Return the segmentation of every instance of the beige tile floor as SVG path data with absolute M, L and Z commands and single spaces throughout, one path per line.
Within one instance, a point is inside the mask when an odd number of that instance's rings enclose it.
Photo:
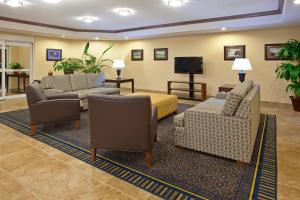
M 93 167 L 53 148 L 20 133 L 10 128 L 0 124 L 0 199 L 3 200 L 19 199 L 23 200 L 30 199 L 82 199 L 86 200 L 103 199 L 118 199 L 122 200 L 131 199 L 137 199 L 154 200 L 158 198 L 150 194 Z M 262 112 L 273 114 L 277 114 L 278 124 L 278 199 L 300 199 L 300 114 L 293 111 L 289 104 L 262 103 Z M 0 101 L 0 112 L 12 111 L 27 107 L 25 99 L 17 99 L 13 100 Z

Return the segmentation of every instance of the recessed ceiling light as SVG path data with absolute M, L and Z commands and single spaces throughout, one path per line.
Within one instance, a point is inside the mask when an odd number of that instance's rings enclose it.
M 99 19 L 97 17 L 89 16 L 81 16 L 83 17 L 79 17 L 76 19 L 83 21 L 87 23 L 91 23 Z
M 133 9 L 127 8 L 116 8 L 112 11 L 122 16 L 128 16 L 134 14 L 135 11 Z
M 95 37 L 95 40 L 99 40 L 99 37 Z
M 183 0 L 168 0 L 168 6 L 173 7 L 179 7 L 183 6 L 186 2 Z
M 294 4 L 300 4 L 300 0 L 294 0 Z
M 54 4 L 60 2 L 62 0 L 43 0 L 44 2 Z
M 63 35 L 60 37 L 64 38 L 67 36 Z
M 226 27 L 222 27 L 221 30 L 224 31 L 228 29 Z
M 130 38 L 126 36 L 126 37 L 123 38 L 126 40 L 128 40 Z
M 5 4 L 12 7 L 22 7 L 24 2 L 23 0 L 4 0 L 4 4 Z

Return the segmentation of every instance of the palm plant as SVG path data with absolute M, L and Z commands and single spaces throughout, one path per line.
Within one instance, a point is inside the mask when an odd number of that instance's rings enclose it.
M 277 73 L 277 78 L 284 79 L 291 82 L 287 87 L 286 90 L 287 92 L 291 91 L 294 92 L 295 96 L 291 97 L 295 110 L 296 110 L 300 111 L 300 41 L 292 39 L 288 41 L 280 51 L 278 57 L 282 60 L 287 60 L 289 61 L 285 63 L 281 63 L 277 68 L 275 72 Z
M 114 62 L 110 59 L 105 59 L 104 57 L 107 52 L 113 47 L 113 44 L 112 44 L 102 52 L 99 58 L 96 57 L 89 53 L 89 50 L 90 44 L 88 41 L 84 49 L 82 61 L 83 61 L 83 66 L 82 71 L 86 73 L 97 73 L 101 72 L 102 68 L 105 67 L 111 67 L 106 63 L 112 63 Z

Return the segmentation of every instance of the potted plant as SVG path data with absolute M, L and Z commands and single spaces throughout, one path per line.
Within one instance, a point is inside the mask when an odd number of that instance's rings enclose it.
M 288 41 L 280 51 L 278 55 L 279 59 L 284 60 L 288 60 L 288 61 L 279 65 L 276 70 L 277 76 L 277 78 L 284 79 L 291 82 L 287 87 L 286 90 L 287 92 L 291 91 L 294 92 L 295 96 L 290 96 L 295 111 L 300 111 L 300 41 L 292 39 Z
M 9 64 L 10 69 L 16 69 L 14 70 L 22 69 L 22 67 L 20 63 L 14 62 L 16 63 L 13 63 Z M 20 74 L 19 73 L 18 71 L 16 71 L 12 73 L 16 74 Z
M 83 56 L 82 61 L 83 59 L 83 65 L 82 72 L 89 73 L 97 73 L 101 72 L 102 68 L 105 67 L 111 67 L 107 64 L 105 63 L 109 62 L 112 63 L 114 62 L 110 59 L 104 59 L 105 54 L 113 47 L 113 44 L 112 44 L 102 52 L 99 58 L 96 57 L 89 53 L 89 50 L 90 44 L 88 41 L 84 49 Z
M 74 72 L 82 68 L 83 64 L 83 63 L 80 59 L 76 58 L 69 58 L 65 59 L 65 58 L 60 61 L 55 61 L 54 66 L 53 64 L 54 71 L 63 71 L 65 75 L 69 74 L 73 74 Z
M 51 70 L 48 71 L 48 76 L 53 76 L 53 71 Z

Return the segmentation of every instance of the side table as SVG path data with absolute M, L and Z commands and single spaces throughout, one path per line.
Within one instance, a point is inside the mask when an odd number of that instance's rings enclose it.
M 224 84 L 220 86 L 219 87 L 219 92 L 229 92 L 237 85 L 229 84 Z
M 105 82 L 111 83 L 115 83 L 117 84 L 117 88 L 120 88 L 122 82 L 123 83 L 131 82 L 132 92 L 133 94 L 134 92 L 134 79 L 125 79 L 119 78 L 121 79 L 106 79 Z

